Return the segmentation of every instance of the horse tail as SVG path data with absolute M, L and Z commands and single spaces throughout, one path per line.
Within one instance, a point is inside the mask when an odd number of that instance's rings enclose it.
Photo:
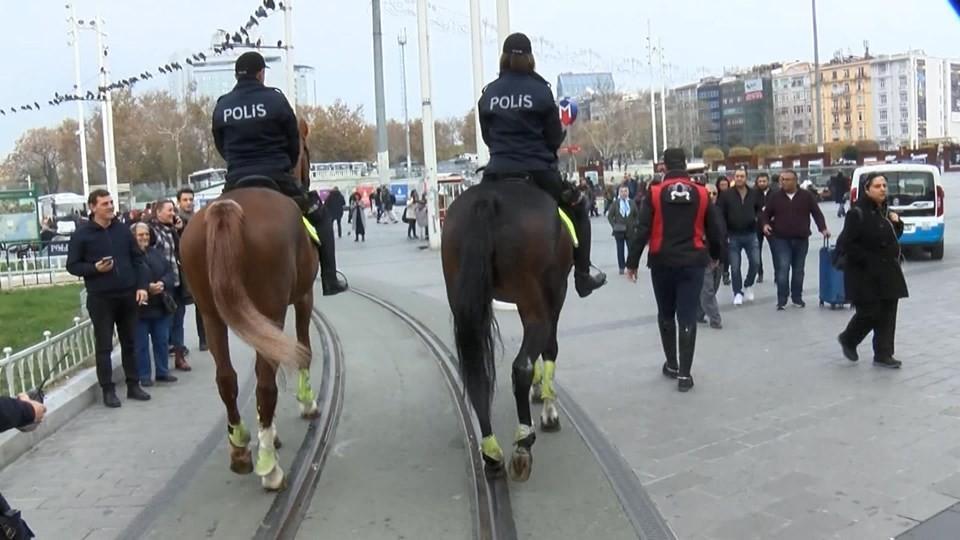
M 461 244 L 459 268 L 452 305 L 455 338 L 463 383 L 468 392 L 486 384 L 491 401 L 496 381 L 494 355 L 495 340 L 499 333 L 492 307 L 493 293 L 495 241 L 494 234 L 496 219 L 500 213 L 502 202 L 498 194 L 482 192 L 469 208 L 465 222 L 459 226 L 471 236 Z
M 277 365 L 298 369 L 309 361 L 309 351 L 282 331 L 275 322 L 264 315 L 257 309 L 236 269 L 245 268 L 247 264 L 243 242 L 243 229 L 244 214 L 240 205 L 231 199 L 213 202 L 206 210 L 206 242 L 210 284 L 214 304 L 221 318 L 234 332 L 259 353 Z

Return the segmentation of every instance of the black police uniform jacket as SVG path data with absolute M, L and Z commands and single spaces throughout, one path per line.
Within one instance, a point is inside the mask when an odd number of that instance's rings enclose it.
M 641 206 L 639 229 L 631 244 L 626 268 L 637 269 L 643 249 L 649 244 L 648 266 L 686 267 L 691 266 L 705 266 L 711 260 L 719 260 L 722 254 L 723 238 L 721 219 L 715 205 L 710 203 L 706 189 L 681 172 L 668 172 L 662 181 L 651 186 Z
M 212 131 L 216 148 L 227 164 L 227 181 L 235 181 L 245 176 L 256 174 L 288 173 L 298 161 L 300 149 L 300 137 L 296 115 L 286 98 L 278 89 L 266 86 L 255 79 L 238 80 L 233 90 L 219 98 L 214 109 L 212 120 Z
M 536 74 L 527 74 L 504 70 L 498 78 L 485 87 L 477 105 L 482 138 L 490 150 L 490 158 L 484 173 L 507 173 L 533 171 L 558 170 L 557 152 L 565 137 L 559 116 L 559 110 L 549 85 L 543 78 Z

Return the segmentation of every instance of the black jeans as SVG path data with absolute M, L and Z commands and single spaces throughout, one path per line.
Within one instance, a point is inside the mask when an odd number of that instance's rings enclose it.
M 671 267 L 659 265 L 650 267 L 650 273 L 658 309 L 658 319 L 664 321 L 676 320 L 679 326 L 683 327 L 696 326 L 697 314 L 700 304 L 700 296 L 705 276 L 704 266 Z
M 138 309 L 134 290 L 110 294 L 92 294 L 87 297 L 87 309 L 94 329 L 96 358 L 96 369 L 99 384 L 103 390 L 112 390 L 115 386 L 113 381 L 111 355 L 113 348 L 113 335 L 115 326 L 120 343 L 122 364 L 127 385 L 138 385 L 138 366 L 136 354 L 136 330 L 138 319 Z
M 855 307 L 856 311 L 841 335 L 841 339 L 845 345 L 855 347 L 860 344 L 871 331 L 873 332 L 873 344 L 874 358 L 881 360 L 893 357 L 898 303 L 897 299 L 857 304 Z

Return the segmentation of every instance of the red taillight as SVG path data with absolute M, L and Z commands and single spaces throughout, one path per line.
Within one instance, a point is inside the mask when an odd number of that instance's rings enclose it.
M 936 202 L 937 206 L 936 211 L 936 216 L 941 218 L 944 214 L 944 191 L 942 186 L 936 186 Z
M 856 202 L 857 194 L 857 189 L 858 188 L 854 187 L 851 189 L 850 198 L 850 203 L 852 204 Z

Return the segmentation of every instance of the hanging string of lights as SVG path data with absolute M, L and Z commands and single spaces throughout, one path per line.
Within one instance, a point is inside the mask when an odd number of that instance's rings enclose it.
M 131 88 L 139 82 L 154 78 L 156 74 L 170 74 L 184 69 L 182 64 L 195 65 L 206 61 L 208 57 L 207 52 L 197 52 L 183 58 L 182 62 L 175 61 L 158 66 L 153 70 L 145 70 L 135 75 L 119 79 L 106 86 L 99 86 L 96 91 L 88 91 L 83 94 L 55 92 L 52 98 L 44 100 L 48 108 L 67 103 L 79 101 L 103 101 L 109 92 Z M 261 21 L 278 12 L 282 12 L 286 10 L 283 1 L 263 0 L 262 3 L 243 25 L 233 33 L 222 31 L 223 41 L 212 49 L 213 55 L 220 55 L 235 49 L 286 49 L 282 41 L 277 41 L 275 45 L 264 44 L 261 38 L 255 38 L 251 34 L 255 27 L 259 26 Z M 15 106 L 0 107 L 0 117 L 41 110 L 41 99 Z M 107 51 L 101 53 L 106 55 Z

